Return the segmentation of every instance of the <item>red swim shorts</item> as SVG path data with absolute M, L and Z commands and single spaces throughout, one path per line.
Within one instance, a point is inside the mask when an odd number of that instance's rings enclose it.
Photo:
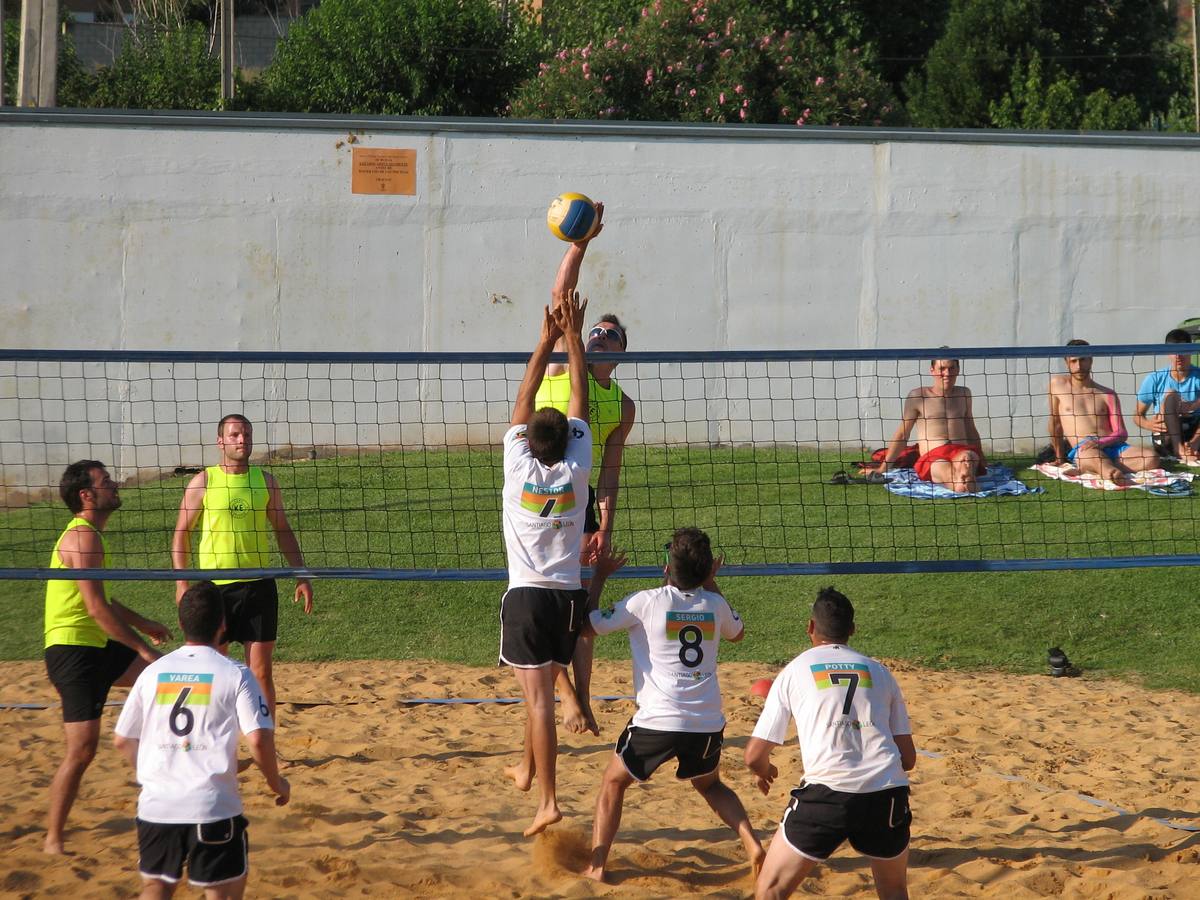
M 962 453 L 966 451 L 973 451 L 979 455 L 979 460 L 976 475 L 986 475 L 986 462 L 982 450 L 979 446 L 956 443 L 947 443 L 933 449 L 919 457 L 914 465 L 914 469 L 919 479 L 926 481 L 931 481 L 930 474 L 931 467 L 934 462 L 943 460 L 952 461 Z

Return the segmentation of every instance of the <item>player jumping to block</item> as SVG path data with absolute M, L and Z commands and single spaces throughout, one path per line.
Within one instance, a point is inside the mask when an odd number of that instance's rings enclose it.
M 915 425 L 918 430 L 918 442 L 921 454 L 913 467 L 921 480 L 933 482 L 959 493 L 969 493 L 978 490 L 977 477 L 987 472 L 980 436 L 973 418 L 971 393 L 967 387 L 955 385 L 960 372 L 960 361 L 955 359 L 933 359 L 930 364 L 931 386 L 915 388 L 908 395 L 904 403 L 901 421 L 877 470 L 886 473 L 903 451 Z
M 588 418 L 593 438 L 592 464 L 598 471 L 595 489 L 589 488 L 584 528 L 585 540 L 581 559 L 586 566 L 602 550 L 610 547 L 616 512 L 622 457 L 628 435 L 635 421 L 635 404 L 622 390 L 613 375 L 617 362 L 595 362 L 588 365 Z M 563 724 L 571 731 L 600 733 L 590 706 L 590 683 L 593 651 L 591 634 L 583 634 L 577 644 L 573 666 L 575 681 L 573 688 L 565 670 L 557 681 L 563 704 Z M 604 314 L 589 331 L 586 347 L 587 353 L 619 353 L 627 349 L 627 331 L 616 315 Z M 551 293 L 554 304 L 575 291 L 589 240 L 569 244 L 560 264 Z M 568 369 L 560 364 L 551 363 L 537 393 L 535 406 L 551 406 L 566 414 L 571 393 Z M 603 220 L 604 204 L 596 203 L 597 220 Z M 561 340 L 555 350 L 563 352 L 567 349 Z M 604 227 L 599 224 L 592 240 Z
M 591 461 L 591 434 L 587 423 L 588 395 L 585 353 L 580 331 L 587 303 L 574 295 L 544 309 L 540 338 L 530 358 L 515 402 L 510 427 L 504 438 L 503 528 L 510 582 L 501 602 L 500 660 L 512 668 L 523 693 L 527 715 L 522 763 L 505 771 L 521 790 L 529 790 L 535 776 L 539 786 L 539 804 L 531 825 L 523 832 L 528 838 L 561 819 L 556 793 L 557 734 L 555 726 L 554 685 L 557 674 L 571 664 L 578 635 L 586 616 L 588 595 L 580 583 L 580 561 L 585 505 Z M 568 416 L 550 407 L 534 410 L 534 399 L 558 337 L 566 337 L 571 386 Z
M 220 463 L 194 476 L 185 489 L 172 542 L 172 558 L 175 569 L 191 568 L 191 531 L 200 523 L 199 569 L 264 568 L 271 566 L 271 536 L 289 565 L 300 569 L 305 565 L 299 543 L 287 518 L 279 484 L 271 474 L 249 463 L 254 445 L 251 422 L 237 413 L 222 417 L 217 427 L 217 445 L 221 454 Z M 273 658 L 278 626 L 278 593 L 274 579 L 233 579 L 216 581 L 225 603 L 225 642 L 243 642 L 247 663 L 265 692 L 273 722 L 275 718 L 276 696 L 273 675 Z M 297 578 L 294 602 L 302 601 L 305 614 L 312 614 L 313 592 L 309 579 Z M 177 602 L 188 588 L 187 580 L 177 581 Z
M 633 783 L 647 781 L 658 767 L 675 758 L 677 779 L 687 780 L 724 822 L 738 834 L 756 873 L 766 856 L 739 798 L 720 778 L 719 770 L 725 720 L 716 669 L 720 639 L 738 643 L 744 636 L 744 624 L 719 591 L 715 579 L 721 560 L 714 560 L 708 535 L 696 528 L 677 529 L 670 544 L 665 586 L 633 593 L 608 610 L 590 612 L 590 626 L 599 635 L 628 630 L 638 709 L 621 735 L 603 777 L 596 808 L 590 864 L 583 875 L 603 882 L 607 859 L 621 820 L 624 795 Z M 624 563 L 624 557 L 614 558 L 606 546 L 593 565 L 607 577 Z
M 762 900 L 788 897 L 821 861 L 827 860 L 844 840 L 869 859 L 878 896 L 884 900 L 906 900 L 908 847 L 910 838 L 909 781 L 906 773 L 915 766 L 916 756 L 906 705 L 893 676 L 882 664 L 849 648 L 848 641 L 855 630 L 853 605 L 833 587 L 819 591 L 806 631 L 813 646 L 790 662 L 774 680 L 744 756 L 764 796 L 779 773 L 770 760 L 772 750 L 785 742 L 790 720 L 795 718 L 805 778 L 792 795 L 756 883 L 756 897 Z

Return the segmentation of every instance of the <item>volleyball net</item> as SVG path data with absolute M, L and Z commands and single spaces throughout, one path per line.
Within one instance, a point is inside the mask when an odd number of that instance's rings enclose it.
M 1187 469 L 1169 464 L 1174 491 L 1094 490 L 1049 478 L 1029 467 L 1049 440 L 1047 392 L 1050 375 L 1065 372 L 1063 347 L 611 354 L 594 359 L 620 361 L 614 376 L 638 409 L 622 460 L 613 544 L 629 552 L 628 577 L 660 572 L 664 543 L 678 526 L 697 526 L 708 531 L 730 574 L 814 574 L 1120 567 L 1195 563 L 1200 523 Z M 108 579 L 173 579 L 169 546 L 185 484 L 194 473 L 217 463 L 216 426 L 224 414 L 240 413 L 253 422 L 254 460 L 275 475 L 311 575 L 379 579 L 477 580 L 505 578 L 501 518 L 501 444 L 528 355 L 509 353 L 376 354 L 0 351 L 0 578 L 47 578 L 50 551 L 69 516 L 56 492 L 64 466 L 80 458 L 104 461 L 120 484 L 123 504 L 107 525 Z M 884 485 L 858 482 L 854 465 L 892 438 L 908 391 L 929 383 L 930 360 L 958 357 L 988 462 L 1004 466 L 1030 493 L 940 500 L 894 493 Z M 1150 445 L 1150 436 L 1131 421 L 1138 387 L 1148 373 L 1169 364 L 1167 346 L 1090 346 L 1095 380 L 1117 390 L 1132 442 Z M 247 577 L 296 574 L 280 560 L 276 569 L 235 570 Z

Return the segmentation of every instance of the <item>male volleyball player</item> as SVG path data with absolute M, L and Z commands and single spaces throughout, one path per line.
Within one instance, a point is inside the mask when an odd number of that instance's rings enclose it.
M 179 600 L 179 622 L 186 644 L 150 665 L 137 679 L 122 710 L 115 729 L 115 745 L 134 768 L 141 788 L 136 821 L 144 900 L 171 897 L 187 866 L 189 883 L 204 889 L 207 900 L 240 900 L 244 893 L 248 871 L 247 825 L 238 788 L 237 752 L 239 732 L 245 736 L 252 755 L 281 806 L 290 799 L 290 787 L 277 768 L 272 721 L 264 695 L 250 670 L 222 654 L 217 646 L 224 624 L 224 606 L 220 590 L 211 582 L 201 581 L 187 589 Z
M 622 455 L 636 415 L 635 404 L 622 390 L 613 376 L 617 362 L 593 362 L 588 365 L 588 404 L 593 443 L 592 460 L 598 471 L 595 488 L 589 486 L 584 528 L 585 538 L 582 560 L 586 565 L 602 550 L 610 547 L 617 505 Z M 599 732 L 590 704 L 590 684 L 593 652 L 591 634 L 584 634 L 578 640 L 573 665 L 575 684 L 573 688 L 565 669 L 557 680 L 563 703 L 565 727 L 574 732 Z M 589 331 L 586 346 L 587 353 L 618 353 L 627 350 L 627 330 L 615 314 L 604 314 Z M 569 375 L 565 366 L 551 362 L 536 395 L 535 407 L 551 406 L 566 414 L 570 395 Z M 575 291 L 589 240 L 569 245 L 558 268 L 551 294 L 553 303 Z M 597 220 L 603 221 L 604 203 L 595 203 Z M 560 340 L 556 351 L 566 352 L 564 341 Z M 597 227 L 594 237 L 603 229 L 602 224 Z
M 300 546 L 287 518 L 278 481 L 260 467 L 249 465 L 254 443 L 251 422 L 237 413 L 222 417 L 217 427 L 217 445 L 221 456 L 219 464 L 195 475 L 185 489 L 172 541 L 172 558 L 175 569 L 191 568 L 191 532 L 199 522 L 198 568 L 210 570 L 232 568 L 266 568 L 271 564 L 270 538 L 273 534 L 280 552 L 291 567 L 305 566 Z M 275 722 L 276 697 L 272 665 L 278 625 L 278 593 L 274 579 L 233 579 L 216 581 L 225 605 L 224 644 L 234 640 L 244 644 L 246 661 L 265 692 L 271 716 Z M 303 601 L 304 613 L 312 614 L 313 590 L 309 579 L 297 578 L 293 602 Z M 177 582 L 176 600 L 180 600 L 189 585 L 185 579 Z
M 141 671 L 161 655 L 134 632 L 136 628 L 157 644 L 170 638 L 168 627 L 142 616 L 106 596 L 103 580 L 48 580 L 46 591 L 44 628 L 46 672 L 62 700 L 66 754 L 51 783 L 47 833 L 43 847 L 46 853 L 63 854 L 65 823 L 86 770 L 96 754 L 102 713 L 111 686 L 130 686 Z M 118 487 L 101 461 L 83 460 L 68 465 L 61 478 L 58 492 L 73 516 L 53 547 L 50 569 L 101 569 L 107 565 L 107 549 L 101 533 L 121 503 Z
M 624 795 L 633 783 L 647 781 L 662 764 L 675 759 L 677 779 L 688 780 L 718 816 L 739 835 L 756 873 L 765 855 L 738 795 L 721 781 L 719 770 L 725 720 L 716 669 L 720 639 L 738 643 L 744 636 L 743 622 L 721 594 L 715 579 L 721 560 L 714 560 L 708 535 L 696 528 L 683 528 L 674 532 L 665 569 L 666 585 L 630 595 L 608 610 L 590 612 L 590 627 L 599 635 L 628 630 L 638 708 L 617 742 L 602 781 L 596 807 L 590 863 L 583 875 L 603 882 L 608 856 L 621 820 Z M 607 575 L 624 563 L 604 547 L 595 561 L 595 569 Z
M 917 426 L 920 455 L 913 467 L 919 479 L 938 484 L 958 493 L 977 491 L 977 477 L 987 472 L 979 433 L 973 418 L 971 393 L 968 388 L 955 384 L 960 372 L 960 361 L 955 359 L 933 359 L 930 364 L 931 386 L 915 388 L 908 394 L 903 407 L 901 420 L 887 448 L 885 457 L 876 468 L 880 472 L 886 472 L 903 452 L 913 428 Z
M 907 898 L 907 866 L 911 822 L 908 773 L 915 765 L 916 755 L 908 714 L 900 689 L 889 671 L 877 661 L 851 649 L 847 643 L 855 630 L 853 605 L 833 587 L 819 591 L 806 631 L 813 646 L 790 662 L 775 679 L 745 752 L 745 760 L 765 796 L 779 772 L 769 759 L 774 748 L 785 743 L 790 719 L 795 719 L 805 777 L 792 796 L 755 885 L 757 899 L 788 897 L 821 861 L 827 860 L 844 840 L 869 859 L 878 896 L 884 900 Z
M 1092 356 L 1067 356 L 1068 374 L 1051 376 L 1049 383 L 1049 432 L 1057 463 L 1071 462 L 1082 472 L 1097 475 L 1112 482 L 1121 482 L 1134 472 L 1159 467 L 1160 461 L 1153 449 L 1129 443 L 1118 396 L 1112 389 L 1098 384 L 1091 376 Z M 1089 345 L 1084 339 L 1073 339 L 1066 344 L 1069 348 Z
M 510 583 L 501 601 L 500 661 L 511 667 L 524 695 L 527 718 L 522 762 L 506 771 L 521 790 L 528 790 L 536 776 L 539 787 L 539 805 L 525 836 L 535 835 L 562 818 L 556 795 L 557 738 L 554 714 L 554 683 L 559 671 L 571 664 L 579 631 L 586 617 L 587 595 L 580 582 L 580 561 L 586 493 L 591 464 L 591 434 L 587 423 L 588 393 L 585 352 L 580 332 L 587 303 L 576 296 L 563 296 L 552 310 L 544 307 L 540 339 L 529 360 L 515 402 L 510 427 L 504 437 L 503 527 Z M 551 406 L 535 410 L 533 401 L 558 337 L 566 336 L 571 393 L 567 416 Z
M 1138 390 L 1134 418 L 1136 424 L 1152 433 L 1152 446 L 1162 456 L 1175 457 L 1188 466 L 1200 466 L 1200 368 L 1192 365 L 1190 352 L 1180 352 L 1171 356 L 1171 365 L 1157 370 L 1143 380 Z M 1191 335 L 1184 329 L 1173 329 L 1166 334 L 1164 344 L 1191 344 Z

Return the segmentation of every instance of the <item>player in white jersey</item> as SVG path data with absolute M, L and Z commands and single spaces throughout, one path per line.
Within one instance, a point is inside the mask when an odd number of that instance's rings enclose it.
M 788 897 L 819 862 L 827 859 L 845 839 L 870 861 L 878 896 L 887 900 L 907 898 L 907 865 L 911 818 L 907 772 L 915 766 L 916 753 L 905 703 L 893 676 L 881 663 L 851 649 L 846 643 L 855 630 L 853 605 L 833 587 L 819 591 L 807 629 L 812 646 L 786 666 L 773 683 L 745 753 L 746 764 L 757 777 L 760 790 L 766 795 L 778 773 L 770 761 L 771 750 L 785 742 L 791 718 L 796 722 L 805 777 L 791 799 L 756 884 L 757 898 Z
M 657 768 L 674 757 L 677 761 L 676 778 L 689 780 L 718 816 L 739 835 L 756 872 L 765 855 L 739 798 L 718 776 L 725 721 L 716 669 L 720 639 L 738 642 L 744 637 L 744 624 L 719 591 L 714 578 L 721 561 L 714 560 L 708 535 L 696 528 L 677 529 L 670 544 L 665 586 L 628 595 L 611 609 L 590 613 L 590 625 L 598 635 L 629 631 L 637 710 L 618 740 L 602 782 L 596 808 L 591 859 L 584 875 L 603 882 L 607 859 L 620 822 L 624 795 L 631 784 L 648 780 Z M 625 561 L 602 548 L 594 564 L 601 582 Z
M 171 897 L 187 866 L 189 883 L 204 888 L 207 900 L 239 900 L 245 892 L 248 870 L 248 842 L 237 778 L 239 732 L 245 736 L 253 758 L 262 771 L 280 806 L 288 802 L 291 787 L 278 771 L 270 712 L 264 695 L 251 670 L 221 654 L 216 643 L 224 628 L 222 593 L 212 582 L 202 581 L 188 588 L 179 601 L 179 620 L 187 644 L 148 666 L 133 685 L 117 723 L 115 745 L 135 768 L 142 789 L 138 800 L 137 827 L 143 900 Z
M 521 791 L 529 790 L 535 777 L 539 784 L 539 805 L 532 823 L 523 832 L 528 838 L 561 819 L 556 796 L 556 737 L 554 683 L 559 671 L 570 665 L 587 609 L 587 592 L 580 587 L 580 557 L 591 460 L 591 434 L 587 423 L 588 399 L 585 352 L 581 332 L 586 303 L 575 294 L 563 296 L 552 310 L 544 307 L 540 340 L 530 358 L 514 406 L 510 427 L 504 438 L 504 480 L 502 510 L 509 580 L 500 608 L 501 633 L 500 660 L 512 668 L 524 696 L 527 715 L 522 763 L 505 770 Z M 551 406 L 535 411 L 533 402 L 558 337 L 566 339 L 571 390 L 567 416 Z

